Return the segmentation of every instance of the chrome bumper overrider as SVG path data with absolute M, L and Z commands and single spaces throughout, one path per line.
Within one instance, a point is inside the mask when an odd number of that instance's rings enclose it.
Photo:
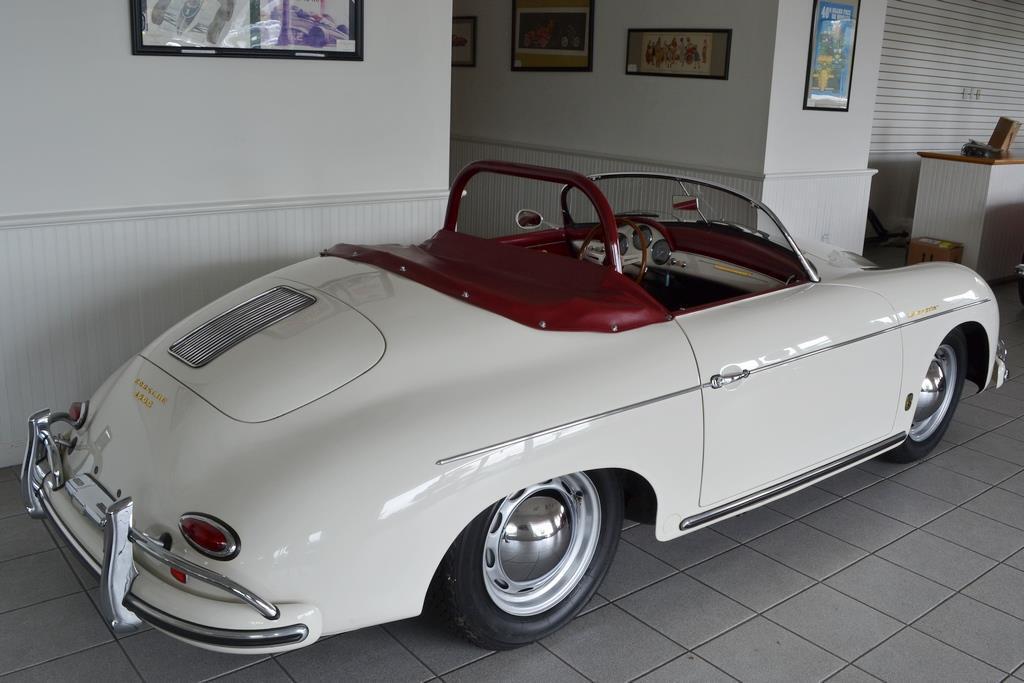
M 998 341 L 996 353 L 996 358 L 993 369 L 992 383 L 997 388 L 1001 387 L 1003 383 L 1009 379 L 1009 368 L 1007 364 L 1008 356 L 1007 346 L 1003 340 Z
M 71 449 L 75 443 L 62 443 L 51 434 L 49 426 L 61 421 L 80 427 L 85 418 L 85 412 L 77 425 L 64 414 L 45 410 L 35 413 L 29 420 L 29 439 L 21 471 L 21 489 L 26 510 L 31 517 L 50 520 L 75 554 L 100 580 L 100 607 L 109 626 L 117 633 L 129 633 L 138 629 L 144 621 L 187 640 L 223 647 L 269 647 L 299 643 L 308 637 L 309 629 L 301 623 L 273 629 L 253 630 L 223 629 L 196 624 L 174 616 L 152 606 L 131 593 L 132 585 L 138 574 L 133 553 L 138 550 L 161 563 L 184 572 L 187 576 L 224 591 L 251 607 L 269 621 L 280 617 L 278 608 L 255 593 L 220 574 L 172 553 L 161 544 L 132 526 L 133 502 L 130 497 L 115 501 L 87 475 L 66 479 L 61 448 Z M 104 531 L 103 558 L 97 562 L 56 513 L 47 493 L 51 495 L 66 487 L 69 496 L 83 514 Z M 40 467 L 45 458 L 49 472 Z

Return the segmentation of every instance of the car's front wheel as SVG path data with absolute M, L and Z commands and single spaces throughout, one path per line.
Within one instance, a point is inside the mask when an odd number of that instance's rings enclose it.
M 455 627 L 472 642 L 490 649 L 511 649 L 542 639 L 570 621 L 590 600 L 608 569 L 616 548 L 623 517 L 623 495 L 617 477 L 606 471 L 574 473 L 538 483 L 510 494 L 477 516 L 451 545 L 439 569 L 435 590 L 443 611 Z
M 923 458 L 933 450 L 946 432 L 960 398 L 965 377 L 967 362 L 967 344 L 964 335 L 958 328 L 947 335 L 933 355 L 918 393 L 913 402 L 915 412 L 908 436 L 902 445 L 884 456 L 890 461 L 902 463 L 912 462 Z

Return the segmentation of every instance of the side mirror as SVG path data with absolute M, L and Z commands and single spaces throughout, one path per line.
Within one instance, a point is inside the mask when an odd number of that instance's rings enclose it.
M 544 217 L 538 212 L 527 209 L 520 209 L 515 216 L 515 222 L 520 229 L 527 230 L 533 230 L 541 227 L 544 223 Z

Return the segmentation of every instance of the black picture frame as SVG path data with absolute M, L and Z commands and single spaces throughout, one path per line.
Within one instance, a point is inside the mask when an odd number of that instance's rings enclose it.
M 512 0 L 510 69 L 515 72 L 592 72 L 593 66 L 595 0 Z M 527 10 L 531 10 L 537 14 L 549 14 L 553 15 L 585 12 L 587 25 L 583 33 L 586 37 L 586 49 L 574 55 L 554 54 L 557 50 L 551 48 L 551 55 L 538 54 L 539 50 L 520 47 L 521 38 L 520 15 Z M 575 59 L 585 59 L 583 64 L 570 64 Z M 523 50 L 530 50 L 531 54 L 527 55 Z
M 456 16 L 452 18 L 453 28 L 452 37 L 453 43 L 452 47 L 453 51 L 451 67 L 475 67 L 477 59 L 477 16 Z M 458 47 L 455 43 L 456 36 L 455 25 L 460 23 L 467 24 L 471 27 L 469 31 L 470 37 L 470 57 L 468 61 L 456 61 L 454 50 Z
M 861 0 L 813 0 L 810 33 L 802 110 L 830 112 L 848 112 L 851 96 L 855 62 L 857 37 L 859 26 Z M 852 32 L 849 38 L 849 56 L 845 84 L 842 85 L 843 77 L 839 76 L 840 88 L 845 94 L 835 98 L 835 105 L 830 103 L 828 95 L 812 95 L 812 81 L 816 54 L 820 45 L 821 33 L 819 26 L 823 7 L 853 7 Z M 811 104 L 814 97 L 820 98 L 815 104 Z M 826 92 L 824 88 L 818 88 L 821 92 Z
M 217 45 L 172 45 L 146 44 L 146 33 L 151 25 L 153 14 L 151 9 L 161 2 L 177 4 L 183 0 L 129 0 L 132 55 L 145 55 L 201 57 L 227 57 L 293 59 L 309 61 L 364 61 L 363 0 L 349 0 L 349 21 L 346 25 L 348 40 L 353 42 L 352 50 L 325 49 L 321 46 L 279 48 L 275 47 L 240 48 Z M 244 11 L 244 7 L 249 7 L 250 14 L 259 8 L 259 0 L 234 0 L 242 8 L 235 12 Z M 250 19 L 249 28 L 251 38 L 257 30 L 262 38 L 265 28 Z M 214 0 L 184 0 L 184 5 L 198 3 L 197 13 L 201 11 L 204 4 Z M 289 0 L 281 0 L 283 12 L 290 12 L 291 7 Z M 315 15 L 311 19 L 308 15 L 303 20 L 320 23 L 324 16 Z M 326 30 L 338 32 L 343 26 L 324 24 Z M 318 35 L 311 31 L 305 33 L 322 36 L 325 31 L 321 30 Z
M 732 38 L 733 30 L 726 28 L 629 28 L 627 32 L 625 74 L 633 76 L 644 76 L 678 78 L 692 78 L 712 80 L 728 80 L 730 71 Z M 685 61 L 677 62 L 681 65 L 677 69 L 645 67 L 646 56 L 643 46 L 644 38 L 651 35 L 664 36 L 671 35 L 677 39 L 681 36 L 694 35 L 713 35 L 712 54 L 710 60 L 705 56 L 703 60 L 708 62 L 708 73 L 702 73 L 694 69 L 686 71 Z M 699 58 L 700 48 L 698 44 L 696 47 Z M 715 47 L 717 41 L 724 44 Z

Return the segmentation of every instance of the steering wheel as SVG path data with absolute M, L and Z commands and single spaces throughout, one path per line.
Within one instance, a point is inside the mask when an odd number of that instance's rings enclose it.
M 640 269 L 638 274 L 635 280 L 638 284 L 642 283 L 648 267 L 648 251 L 650 246 L 646 237 L 636 222 L 624 217 L 616 216 L 616 227 L 623 225 L 629 226 L 639 238 L 641 244 Z M 586 256 L 589 245 L 597 236 L 604 227 L 598 222 L 587 234 L 579 250 L 578 259 L 582 261 Z

